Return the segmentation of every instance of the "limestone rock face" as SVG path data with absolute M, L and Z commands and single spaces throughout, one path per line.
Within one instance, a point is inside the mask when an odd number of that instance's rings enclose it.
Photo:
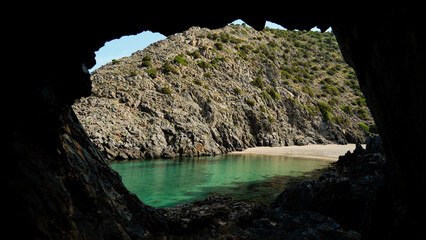
M 367 132 L 358 125 L 370 126 L 374 124 L 358 85 L 353 70 L 343 62 L 333 33 L 298 32 L 270 29 L 258 31 L 246 26 L 236 25 L 214 30 L 196 27 L 153 44 L 143 50 L 105 65 L 92 73 L 92 95 L 81 99 L 72 107 L 94 143 L 108 159 L 149 158 L 207 155 L 214 155 L 256 146 L 305 145 L 311 143 L 331 143 L 364 142 Z

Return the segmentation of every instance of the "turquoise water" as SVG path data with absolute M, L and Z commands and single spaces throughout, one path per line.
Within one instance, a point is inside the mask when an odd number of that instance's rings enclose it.
M 281 177 L 292 176 L 299 176 L 306 172 L 325 167 L 329 162 L 321 160 L 283 157 L 279 156 L 233 155 L 221 155 L 221 156 L 174 159 L 148 160 L 119 162 L 111 163 L 111 167 L 121 175 L 123 182 L 128 189 L 139 197 L 144 203 L 156 207 L 170 207 L 182 203 L 203 199 L 213 194 L 231 194 L 235 200 L 254 200 L 275 197 L 283 190 L 279 181 L 283 181 Z M 280 187 L 261 187 L 273 180 Z

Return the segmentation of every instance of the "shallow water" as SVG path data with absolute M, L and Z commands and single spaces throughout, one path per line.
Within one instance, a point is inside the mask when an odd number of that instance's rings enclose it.
M 182 203 L 203 199 L 213 194 L 231 194 L 235 200 L 256 201 L 266 202 L 270 201 L 282 191 L 284 187 L 282 183 L 286 177 L 295 177 L 300 176 L 315 169 L 326 167 L 330 162 L 316 159 L 293 158 L 278 156 L 236 155 L 222 155 L 220 156 L 183 158 L 179 159 L 140 160 L 121 162 L 113 162 L 110 166 L 120 174 L 125 185 L 129 190 L 137 195 L 144 203 L 156 207 L 170 207 Z

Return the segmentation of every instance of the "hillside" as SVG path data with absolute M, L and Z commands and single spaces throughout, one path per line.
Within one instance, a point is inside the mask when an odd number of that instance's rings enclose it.
M 235 25 L 215 30 L 193 27 L 186 31 L 150 45 L 146 49 L 107 64 L 92 73 L 92 95 L 76 102 L 73 108 L 93 142 L 109 159 L 150 158 L 220 154 L 255 146 L 305 145 L 311 143 L 331 143 L 364 142 L 367 135 L 376 129 L 357 82 L 354 71 L 344 62 L 335 39 L 332 33 L 309 32 L 268 29 L 257 31 L 246 26 Z

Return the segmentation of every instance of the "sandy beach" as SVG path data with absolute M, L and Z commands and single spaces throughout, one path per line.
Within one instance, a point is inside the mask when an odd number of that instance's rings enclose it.
M 337 161 L 339 156 L 344 154 L 348 151 L 354 151 L 356 144 L 339 145 L 335 144 L 324 145 L 316 144 L 311 145 L 299 146 L 270 147 L 259 147 L 249 148 L 242 151 L 238 151 L 229 153 L 230 154 L 234 154 L 273 155 L 292 157 L 313 158 L 317 158 L 325 160 L 333 161 Z M 365 148 L 365 144 L 361 146 Z

